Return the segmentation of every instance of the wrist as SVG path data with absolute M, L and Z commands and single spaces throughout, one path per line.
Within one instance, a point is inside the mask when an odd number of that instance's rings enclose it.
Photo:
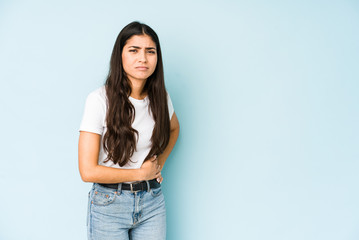
M 145 179 L 144 176 L 144 172 L 142 168 L 138 168 L 140 169 L 137 169 L 136 176 L 138 176 L 137 182 L 138 181 L 143 181 Z

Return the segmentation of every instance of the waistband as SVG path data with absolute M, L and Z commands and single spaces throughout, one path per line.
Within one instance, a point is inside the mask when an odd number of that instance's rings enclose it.
M 160 187 L 161 185 L 162 184 L 158 183 L 156 179 L 154 179 L 152 180 L 139 182 L 137 183 L 129 183 L 131 184 L 125 183 L 107 184 L 99 183 L 98 184 L 104 187 L 110 188 L 113 189 L 118 189 L 119 185 L 119 184 L 123 185 L 121 187 L 122 190 L 130 190 L 131 192 L 142 191 L 148 191 L 151 189 L 155 189 Z

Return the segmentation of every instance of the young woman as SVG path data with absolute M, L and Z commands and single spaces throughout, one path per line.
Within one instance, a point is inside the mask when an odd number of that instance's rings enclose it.
M 122 29 L 117 38 L 112 53 L 109 72 L 105 85 L 89 94 L 86 101 L 83 117 L 80 127 L 79 148 L 79 169 L 82 180 L 93 183 L 89 196 L 87 222 L 88 238 L 97 240 L 104 239 L 160 240 L 166 238 L 166 214 L 164 197 L 161 191 L 161 184 L 162 180 L 161 171 L 167 158 L 175 145 L 179 132 L 179 124 L 170 97 L 166 91 L 165 87 L 161 51 L 158 36 L 149 26 L 136 22 L 132 22 Z

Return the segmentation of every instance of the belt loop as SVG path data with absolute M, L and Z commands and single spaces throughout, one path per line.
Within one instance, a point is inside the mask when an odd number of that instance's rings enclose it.
M 131 193 L 134 193 L 133 189 L 133 185 L 134 184 L 130 183 L 130 189 Z
M 147 192 L 150 192 L 150 185 L 148 180 L 146 180 L 147 186 Z
M 118 183 L 117 195 L 118 194 L 119 196 L 122 192 L 122 183 Z

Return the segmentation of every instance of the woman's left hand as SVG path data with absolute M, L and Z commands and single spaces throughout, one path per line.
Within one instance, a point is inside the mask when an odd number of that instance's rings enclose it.
M 162 183 L 163 179 L 162 174 L 161 176 L 161 172 L 160 175 L 157 179 L 157 182 Z

